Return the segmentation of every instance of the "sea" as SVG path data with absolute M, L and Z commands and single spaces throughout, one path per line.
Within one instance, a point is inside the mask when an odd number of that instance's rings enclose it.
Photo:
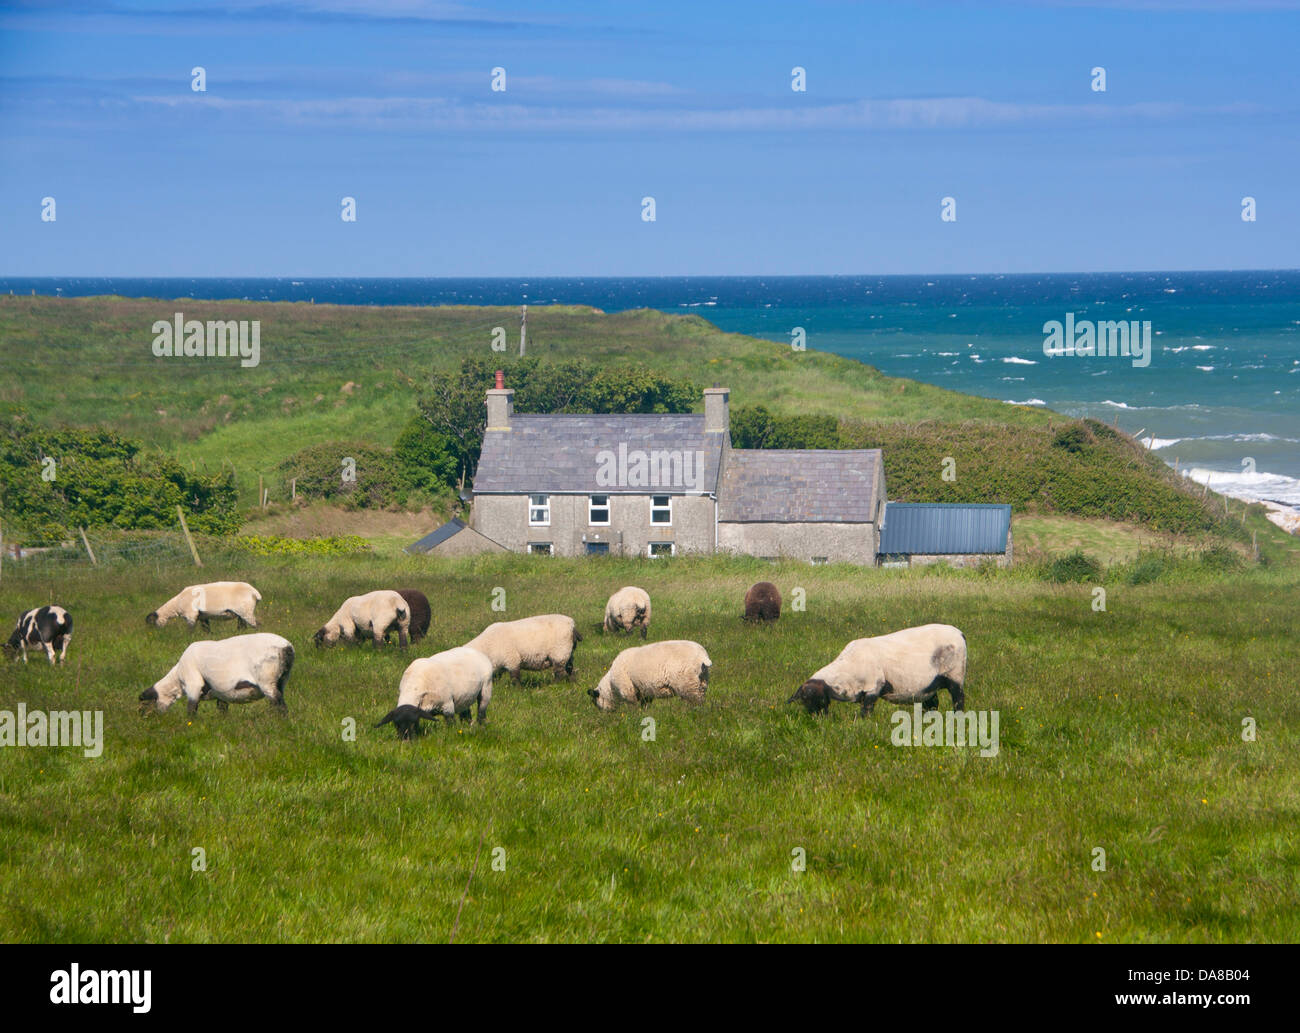
M 608 312 L 642 308 L 697 315 L 726 330 L 792 344 L 801 330 L 805 347 L 859 359 L 889 374 L 1018 405 L 1050 408 L 1066 415 L 1104 420 L 1135 436 L 1183 474 L 1235 498 L 1266 501 L 1300 516 L 1300 270 L 1279 271 L 997 275 L 573 278 L 0 278 L 0 292 L 77 296 L 108 294 L 136 297 L 307 301 L 363 305 L 589 305 Z M 1150 322 L 1150 364 L 1121 356 L 1047 355 L 1044 347 L 1050 323 L 1088 321 Z

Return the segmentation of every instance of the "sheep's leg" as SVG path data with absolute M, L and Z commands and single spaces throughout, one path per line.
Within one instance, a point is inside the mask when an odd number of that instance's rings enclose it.
M 187 713 L 192 716 L 196 714 L 198 709 L 199 698 L 186 695 L 187 707 Z
M 476 718 L 478 724 L 482 725 L 487 723 L 487 718 L 488 702 L 480 695 L 477 704 L 477 713 Z
M 510 675 L 513 682 L 517 685 L 520 681 L 520 667 L 510 670 Z
M 877 697 L 865 694 L 858 696 L 860 707 L 859 717 L 864 718 L 871 716 Z
M 71 634 L 70 632 L 63 636 L 61 646 L 59 657 L 60 662 L 65 661 L 66 654 L 69 643 L 70 645 Z
M 648 626 L 642 623 L 641 630 L 641 638 L 646 639 L 648 631 Z
M 399 646 L 402 648 L 408 648 L 410 640 L 406 629 L 399 627 Z
M 229 704 L 226 700 L 218 699 L 217 698 L 216 703 L 219 713 L 226 714 L 229 709 Z
M 946 681 L 953 709 L 959 711 L 964 710 L 964 693 L 962 685 L 950 678 Z
M 937 710 L 939 706 L 939 699 L 937 688 L 934 693 L 922 701 L 923 712 Z
M 53 666 L 56 662 L 54 650 L 51 642 L 43 640 L 42 644 L 45 650 L 50 665 Z
M 28 660 L 26 648 L 26 640 L 24 639 L 20 641 L 22 661 L 26 664 Z
M 210 632 L 211 630 L 210 619 L 206 616 L 202 616 L 199 620 L 205 632 Z

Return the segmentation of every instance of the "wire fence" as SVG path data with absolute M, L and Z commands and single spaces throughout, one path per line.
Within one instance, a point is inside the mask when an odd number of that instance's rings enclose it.
M 193 558 L 183 535 L 178 532 L 154 532 L 147 534 L 96 533 L 88 531 L 84 542 L 79 538 L 49 545 L 31 546 L 5 543 L 0 551 L 0 582 L 7 577 L 28 577 L 59 576 L 84 570 L 127 571 L 145 569 L 163 570 L 183 565 L 194 566 Z

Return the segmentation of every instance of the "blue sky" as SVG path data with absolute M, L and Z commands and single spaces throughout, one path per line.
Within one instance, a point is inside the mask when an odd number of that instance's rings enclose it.
M 426 0 L 122 1 L 102 4 L 0 3 L 0 276 L 482 276 L 905 273 L 1295 268 L 1300 237 L 1300 2 L 767 3 L 430 2 Z M 1240 220 L 1241 197 L 1256 197 L 1258 221 Z M 957 199 L 957 222 L 940 221 L 942 197 Z M 357 222 L 339 219 L 343 196 L 357 199 Z M 1107 92 L 1092 92 L 1092 67 L 1106 67 Z M 807 92 L 790 90 L 793 66 L 806 68 Z M 640 200 L 655 197 L 657 221 L 642 222 Z M 57 221 L 40 220 L 44 196 L 56 198 Z M 191 90 L 192 67 L 206 69 L 206 93 Z M 506 69 L 506 92 L 490 90 L 493 68 Z

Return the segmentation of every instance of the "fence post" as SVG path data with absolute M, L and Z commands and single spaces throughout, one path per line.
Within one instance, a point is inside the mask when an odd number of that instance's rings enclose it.
M 97 566 L 97 561 L 88 541 L 84 527 L 79 527 L 79 531 L 84 545 L 91 561 L 93 567 Z
M 196 567 L 203 567 L 190 533 L 181 507 L 178 504 L 177 511 L 183 533 L 192 555 Z
M 3 538 L 2 523 L 0 523 L 0 577 L 2 577 L 3 556 L 4 552 Z
M 265 508 L 265 498 L 263 484 L 263 476 L 259 474 L 259 484 L 258 493 L 259 505 L 263 508 Z
M 291 501 L 296 499 L 296 476 L 291 481 Z

